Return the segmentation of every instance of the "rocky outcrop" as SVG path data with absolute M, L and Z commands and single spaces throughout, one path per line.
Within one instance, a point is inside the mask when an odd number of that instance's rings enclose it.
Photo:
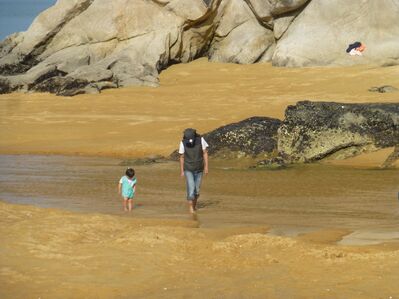
M 373 87 L 371 88 L 367 91 L 373 92 L 384 93 L 397 92 L 398 90 L 398 88 L 388 85 L 383 85 L 385 86 Z
M 331 1 L 319 0 L 312 0 L 300 14 L 294 19 L 278 42 L 273 57 L 273 64 L 277 66 L 292 66 L 296 67 L 320 65 L 346 65 L 371 63 L 378 64 L 398 64 L 399 54 L 399 25 L 397 21 L 399 13 L 399 0 L 382 0 L 376 1 L 370 0 L 360 1 L 335 0 Z M 365 55 L 356 57 L 343 54 L 343 48 L 354 41 L 360 41 L 367 46 Z
M 204 135 L 204 137 L 210 145 L 208 152 L 210 156 L 214 156 L 224 158 L 251 157 L 267 157 L 277 151 L 277 131 L 281 124 L 281 120 L 265 117 L 252 117 L 239 122 L 223 126 Z
M 279 129 L 278 136 L 278 149 L 280 156 L 291 162 L 310 162 L 320 160 L 332 156 L 337 159 L 341 159 L 356 155 L 365 151 L 370 151 L 394 146 L 399 144 L 399 104 L 395 103 L 389 104 L 349 104 L 326 102 L 313 102 L 305 101 L 288 107 L 285 113 L 285 119 Z
M 396 145 L 393 152 L 390 154 L 384 162 L 382 166 L 382 168 L 388 168 L 393 167 L 394 164 L 398 161 L 399 161 L 399 145 Z
M 399 12 L 399 0 L 366 0 L 359 4 L 355 1 L 337 0 L 330 1 L 318 0 L 167 0 L 115 0 L 111 2 L 102 0 L 58 0 L 55 5 L 38 16 L 26 32 L 12 35 L 0 43 L 0 94 L 19 90 L 47 91 L 65 95 L 71 95 L 90 92 L 98 92 L 105 88 L 112 88 L 131 85 L 142 85 L 157 86 L 159 73 L 172 64 L 187 62 L 206 55 L 211 61 L 238 63 L 272 62 L 279 66 L 343 65 L 358 63 L 377 63 L 388 65 L 399 63 L 399 23 L 397 19 Z M 356 40 L 360 40 L 368 47 L 363 57 L 348 56 L 345 52 L 347 45 Z
M 198 25 L 214 8 L 216 4 L 208 8 L 202 0 L 149 1 L 145 0 L 130 1 L 124 0 L 105 1 L 99 0 L 60 0 L 52 7 L 41 14 L 33 23 L 26 33 L 5 40 L 0 46 L 0 91 L 5 92 L 20 90 L 46 91 L 67 95 L 96 91 L 106 88 L 133 85 L 143 85 L 158 86 L 158 73 L 172 63 L 187 62 L 201 56 L 208 44 L 214 25 Z
M 275 44 L 274 36 L 271 25 L 268 25 L 267 20 L 263 20 L 256 15 L 250 1 L 236 0 L 222 1 L 217 11 L 214 22 L 217 24 L 213 36 L 207 55 L 211 61 L 220 62 L 243 63 L 253 63 L 264 60 L 270 60 Z
M 277 130 L 281 124 L 281 120 L 265 117 L 252 117 L 241 121 L 223 126 L 205 134 L 203 136 L 210 146 L 208 149 L 208 155 L 215 158 L 228 159 L 233 159 L 245 157 L 250 157 L 260 159 L 264 159 L 276 153 L 277 149 Z M 176 149 L 170 156 L 173 160 L 177 160 L 179 155 Z
M 375 151 L 384 148 L 396 146 L 395 150 L 382 167 L 390 167 L 399 157 L 399 103 L 381 104 L 348 104 L 329 102 L 318 102 L 302 101 L 293 106 L 287 107 L 284 121 L 265 117 L 254 117 L 218 128 L 203 135 L 210 146 L 208 150 L 211 157 L 226 159 L 246 157 L 253 158 L 257 168 L 280 169 L 291 163 L 305 163 L 319 161 L 325 159 L 343 159 L 355 156 L 365 152 Z M 171 156 L 174 160 L 179 157 L 176 150 Z

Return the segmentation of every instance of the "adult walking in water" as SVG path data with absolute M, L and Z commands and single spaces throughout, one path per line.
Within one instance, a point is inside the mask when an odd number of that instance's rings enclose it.
M 208 153 L 207 151 L 208 145 L 204 138 L 197 134 L 196 129 L 188 128 L 184 130 L 183 138 L 179 147 L 181 176 L 186 178 L 187 199 L 190 213 L 195 213 L 198 199 L 200 195 L 200 188 L 203 175 L 208 173 Z

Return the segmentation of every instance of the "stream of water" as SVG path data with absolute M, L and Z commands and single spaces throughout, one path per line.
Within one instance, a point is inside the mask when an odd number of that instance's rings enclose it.
M 353 230 L 360 239 L 363 233 L 365 239 L 399 239 L 399 170 L 361 169 L 321 165 L 303 165 L 280 170 L 264 170 L 230 169 L 216 166 L 211 164 L 210 173 L 203 182 L 199 208 L 196 218 L 202 227 L 229 227 L 263 225 L 270 227 L 270 233 L 280 235 L 294 235 L 299 233 L 318 229 L 339 228 Z M 120 159 L 107 158 L 58 156 L 4 155 L 0 157 L 0 199 L 17 204 L 26 204 L 49 208 L 57 208 L 80 212 L 95 212 L 122 215 L 122 201 L 117 192 L 117 184 L 126 167 Z M 178 163 L 173 162 L 135 166 L 138 182 L 135 206 L 132 216 L 181 219 L 190 218 L 185 201 L 185 182 L 179 175 Z

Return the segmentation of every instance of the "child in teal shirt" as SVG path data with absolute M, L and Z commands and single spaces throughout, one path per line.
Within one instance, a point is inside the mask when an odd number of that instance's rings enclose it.
M 135 177 L 135 173 L 134 169 L 130 168 L 129 167 L 126 171 L 125 176 L 124 176 L 120 179 L 118 187 L 119 193 L 123 198 L 124 199 L 123 203 L 124 211 L 131 211 L 133 206 L 133 200 L 135 193 L 137 180 Z

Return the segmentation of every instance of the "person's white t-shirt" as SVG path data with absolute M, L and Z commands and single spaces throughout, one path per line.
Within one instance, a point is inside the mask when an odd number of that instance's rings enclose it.
M 353 49 L 348 53 L 352 56 L 356 56 L 354 55 L 361 56 L 362 56 L 362 52 L 356 49 Z
M 203 151 L 204 150 L 206 150 L 209 146 L 203 137 L 201 137 L 201 142 Z M 184 154 L 185 151 L 184 146 L 182 141 L 180 141 L 179 152 L 179 154 Z

